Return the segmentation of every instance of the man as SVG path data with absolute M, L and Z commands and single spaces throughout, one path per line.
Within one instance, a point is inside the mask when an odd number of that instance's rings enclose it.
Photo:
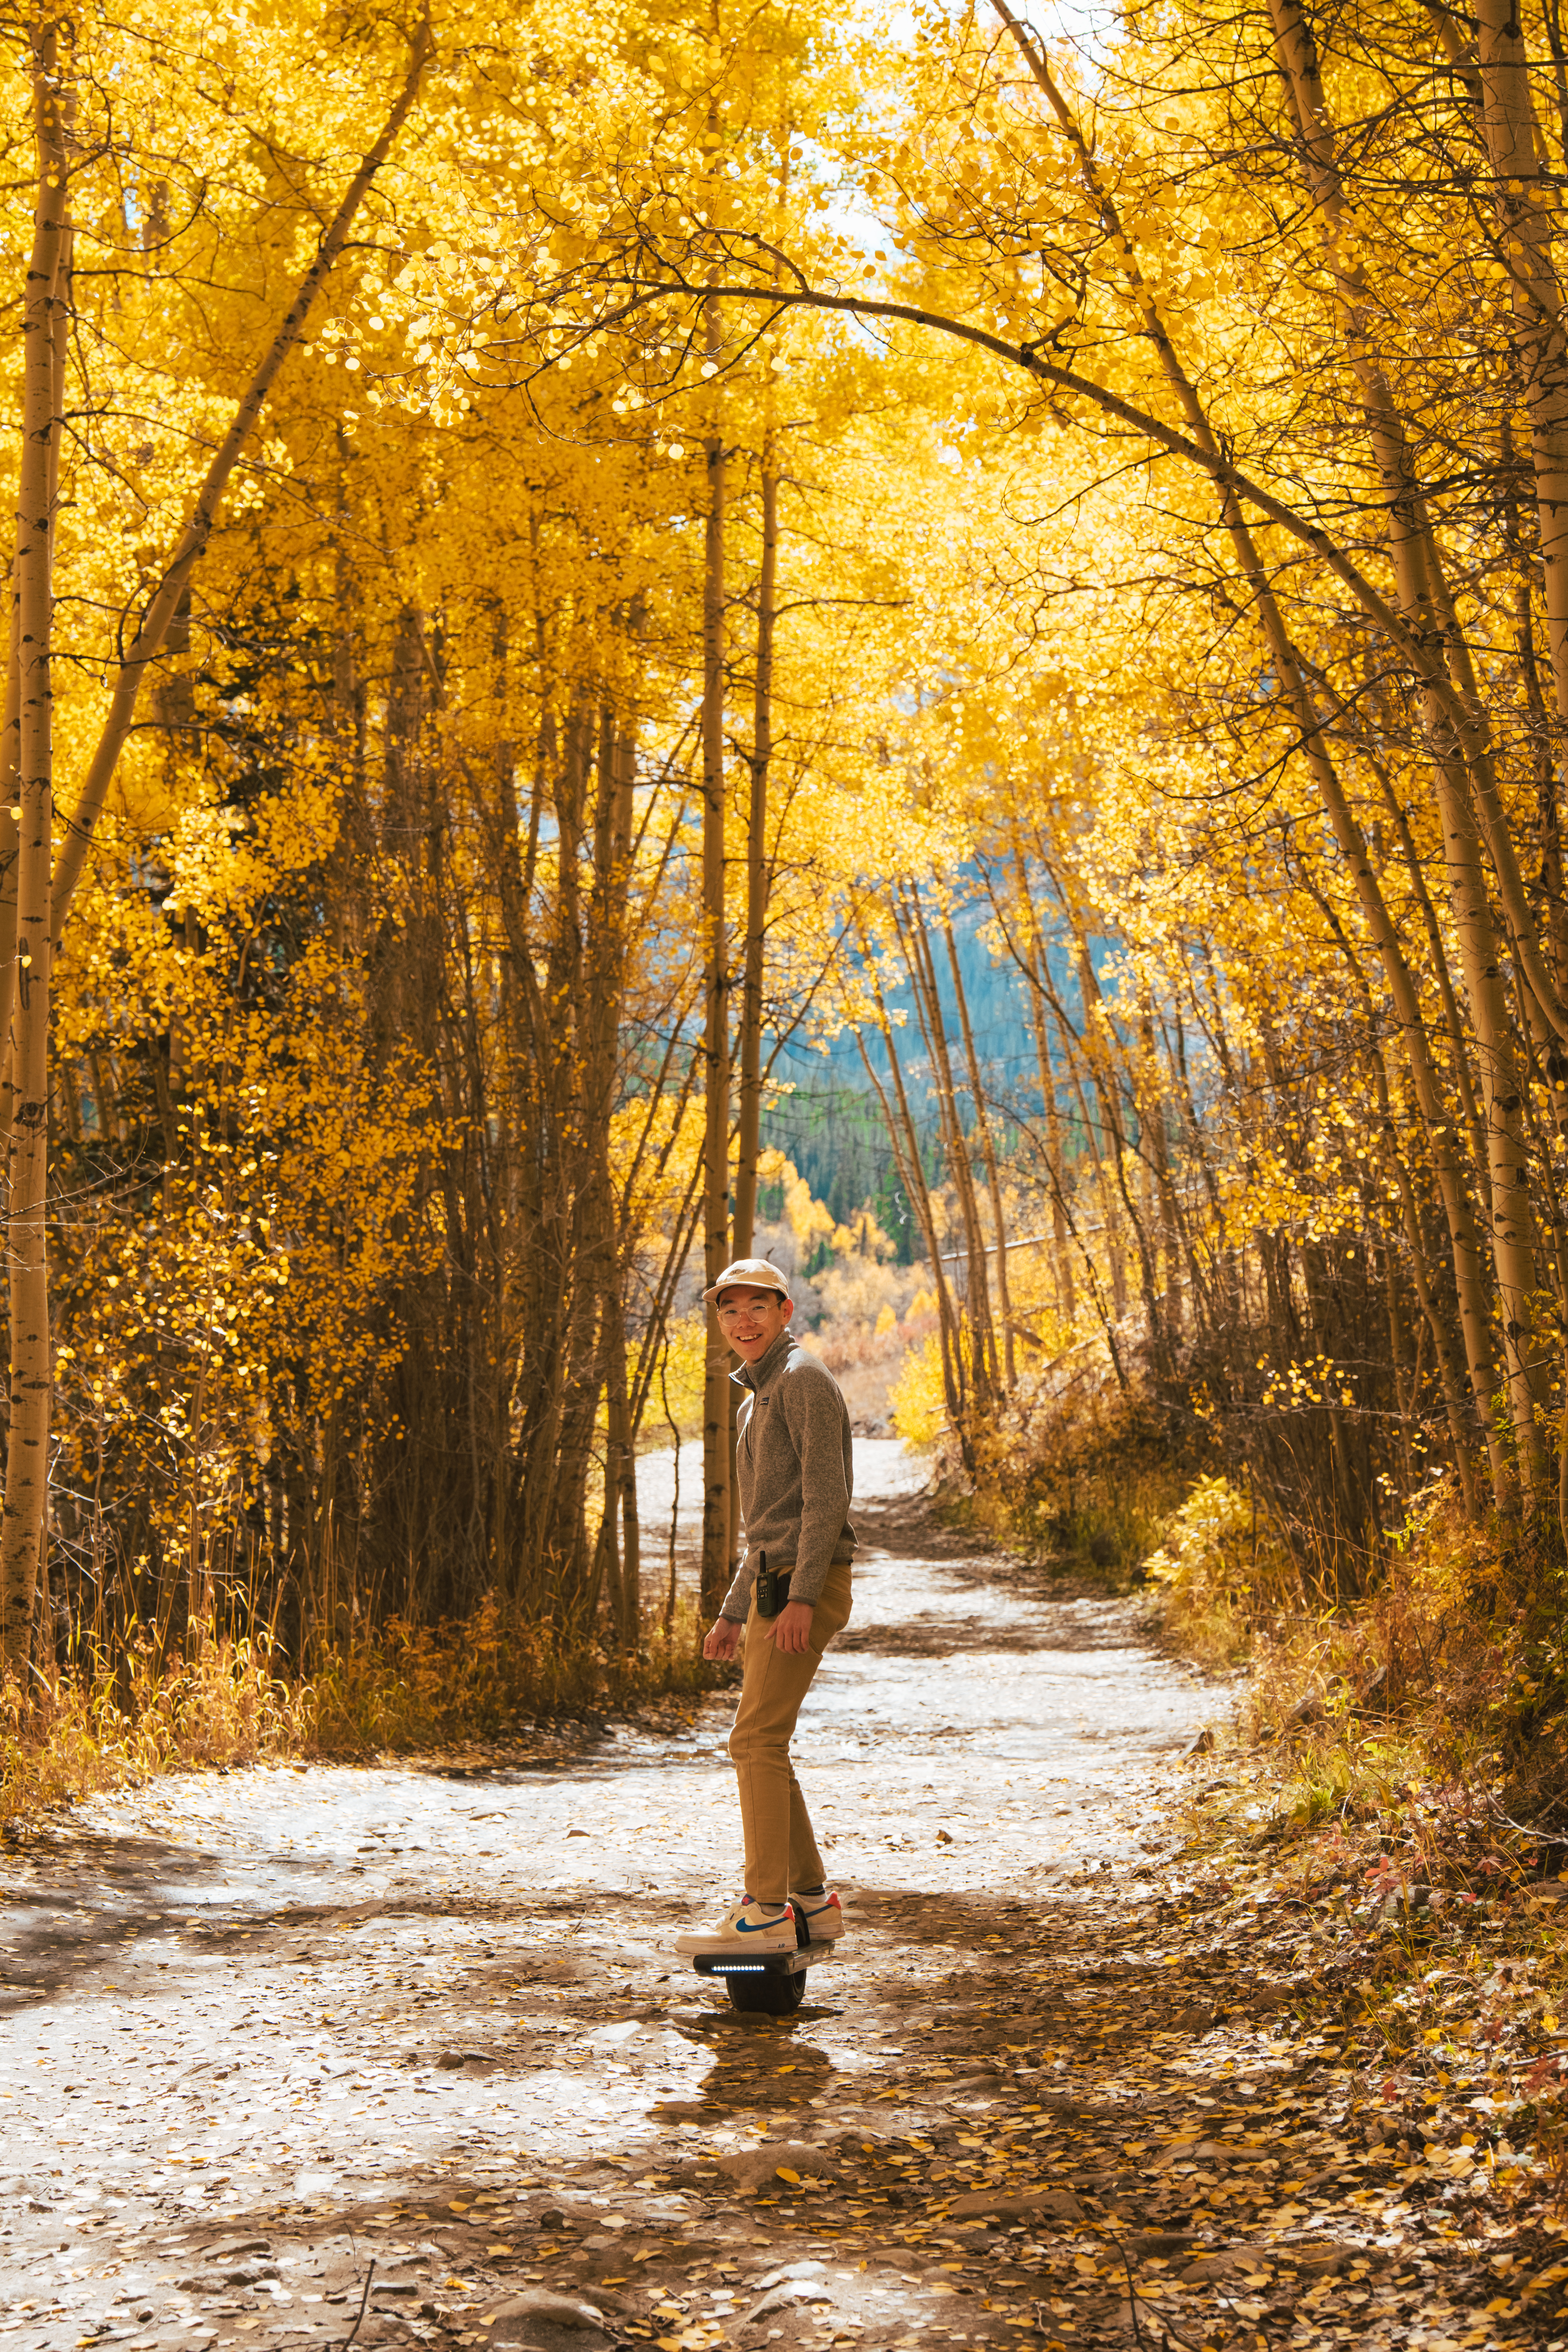
M 732 1658 L 746 1630 L 742 1690 L 729 1746 L 737 1772 L 745 1856 L 744 1893 L 716 1927 L 678 1939 L 677 1951 L 689 1956 L 735 1949 L 795 1950 L 798 1916 L 814 1941 L 837 1937 L 843 1929 L 842 1906 L 826 1876 L 788 1752 L 798 1713 L 827 1644 L 849 1619 L 855 1534 L 847 1517 L 852 1493 L 852 1442 L 847 1411 L 835 1378 L 788 1331 L 795 1307 L 785 1276 L 765 1259 L 733 1262 L 708 1292 L 727 1341 L 741 1360 L 736 1467 L 745 1538 L 742 1564 L 703 1645 L 707 1659 Z M 752 1586 L 763 1559 L 770 1573 L 788 1570 L 788 1602 L 771 1619 L 758 1617 Z

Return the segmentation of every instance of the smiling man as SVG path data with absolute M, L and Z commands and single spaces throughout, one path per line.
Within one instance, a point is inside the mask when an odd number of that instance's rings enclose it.
M 795 1308 L 785 1276 L 765 1259 L 747 1258 L 732 1263 L 708 1292 L 729 1345 L 741 1360 L 736 1468 L 746 1544 L 741 1566 L 703 1647 L 708 1659 L 732 1658 L 746 1633 L 742 1689 L 729 1747 L 737 1772 L 744 1847 L 744 1894 L 715 1928 L 678 1938 L 677 1950 L 689 1956 L 732 1949 L 794 1950 L 797 1915 L 814 1941 L 838 1936 L 844 1921 L 837 1893 L 829 1885 L 789 1753 L 798 1712 L 827 1644 L 849 1619 L 855 1535 L 848 1517 L 853 1485 L 851 1431 L 846 1404 L 832 1373 L 793 1339 L 788 1327 Z M 788 1590 L 775 1614 L 760 1614 L 754 1583 L 763 1561 Z

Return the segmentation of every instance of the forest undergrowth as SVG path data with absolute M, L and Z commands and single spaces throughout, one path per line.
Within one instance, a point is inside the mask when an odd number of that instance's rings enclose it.
M 371 1621 L 332 1643 L 318 1635 L 303 1660 L 279 1608 L 270 1619 L 258 1589 L 232 1593 L 229 1622 L 214 1607 L 172 1609 L 164 1622 L 110 1628 L 105 1611 L 61 1632 L 55 1664 L 0 1685 L 0 1826 L 96 1790 L 186 1769 L 230 1768 L 277 1758 L 364 1759 L 498 1746 L 552 1750 L 609 1715 L 662 1717 L 733 1678 L 734 1668 L 707 1664 L 700 1655 L 703 1618 L 671 1562 L 648 1555 L 638 1638 L 621 1640 L 616 1616 L 603 1604 L 586 1623 L 487 1595 L 473 1611 L 433 1622 L 398 1615 Z M 843 1234 L 844 1251 L 819 1284 L 824 1318 L 806 1341 L 844 1381 L 858 1427 L 885 1428 L 886 1391 L 901 1350 L 925 1339 L 931 1320 L 920 1274 L 862 1253 Z M 662 1398 L 673 1433 L 701 1446 L 703 1323 L 690 1316 L 675 1325 Z M 826 1219 L 784 1162 L 802 1231 L 784 1223 L 763 1233 L 773 1256 L 791 1269 Z M 816 1307 L 818 1289 L 801 1282 L 802 1303 Z M 602 1475 L 593 1488 L 602 1510 Z
M 933 1456 L 933 1487 L 948 1515 L 1043 1566 L 1053 1581 L 1088 1580 L 1112 1593 L 1145 1592 L 1150 1627 L 1163 1647 L 1205 1672 L 1246 1676 L 1233 1738 L 1275 1774 L 1280 1821 L 1306 1832 L 1332 1819 L 1378 1820 L 1414 1779 L 1483 1797 L 1499 1837 L 1521 1855 L 1568 1863 L 1568 1566 L 1556 1515 L 1472 1520 L 1447 1475 L 1437 1475 L 1358 1554 L 1321 1539 L 1319 1528 L 1255 1475 L 1244 1447 L 1227 1456 L 1193 1417 L 1166 1412 L 1146 1393 L 1113 1396 L 1102 1391 L 1019 1410 L 971 1446 L 977 1466 L 966 1475 L 953 1448 Z
M 1148 1405 L 1100 1400 L 1001 1436 L 970 1483 L 945 1464 L 945 1509 L 1039 1562 L 1056 1589 L 1144 1594 L 1146 1633 L 1233 1695 L 1192 1748 L 1184 1864 L 1202 1869 L 1221 1908 L 1270 1965 L 1282 2032 L 1310 2038 L 1310 2094 L 1291 2100 L 1300 2119 L 1331 2107 L 1333 2129 L 1306 2187 L 1367 2201 L 1370 2172 L 1398 2175 L 1378 2193 L 1406 2198 L 1477 2252 L 1471 2294 L 1494 2321 L 1562 2319 L 1556 2237 L 1568 2218 L 1568 1690 L 1563 1684 L 1565 1575 L 1558 1526 L 1472 1525 L 1447 1480 L 1434 1480 L 1349 1594 L 1297 1529 L 1258 1508 L 1243 1473 L 1166 1442 Z M 1215 2008 L 1215 2022 L 1262 2030 L 1255 1992 L 1248 2010 Z

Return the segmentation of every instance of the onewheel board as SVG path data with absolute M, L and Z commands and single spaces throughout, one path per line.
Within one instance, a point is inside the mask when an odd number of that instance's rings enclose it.
M 733 2007 L 745 2012 L 786 2015 L 799 2007 L 804 1995 L 805 1973 L 809 1967 L 837 1957 L 835 1941 L 807 1944 L 793 1953 L 777 1952 L 763 1954 L 718 1952 L 695 1956 L 691 1963 L 698 1976 L 723 1979 Z

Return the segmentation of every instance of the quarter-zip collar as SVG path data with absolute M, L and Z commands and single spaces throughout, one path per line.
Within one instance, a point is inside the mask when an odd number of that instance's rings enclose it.
M 792 1328 L 786 1324 L 771 1348 L 755 1365 L 742 1363 L 729 1376 L 732 1381 L 759 1394 L 784 1364 L 793 1341 Z

